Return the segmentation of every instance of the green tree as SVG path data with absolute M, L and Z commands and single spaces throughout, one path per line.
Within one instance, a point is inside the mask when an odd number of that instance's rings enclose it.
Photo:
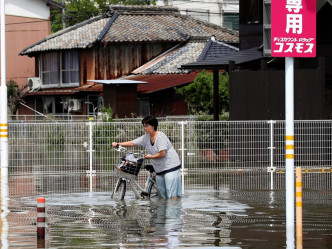
M 8 106 L 12 115 L 16 115 L 17 111 L 19 107 L 19 103 L 22 102 L 24 103 L 23 96 L 25 92 L 25 88 L 27 88 L 27 84 L 23 87 L 19 88 L 17 84 L 14 80 L 9 80 L 7 84 L 7 90 L 8 102 Z
M 106 108 L 104 105 L 101 109 L 102 117 L 102 121 L 105 122 L 111 122 L 115 121 L 113 119 L 113 111 L 111 107 Z
M 185 101 L 188 105 L 188 114 L 200 115 L 203 114 L 213 114 L 213 74 L 204 70 L 200 73 L 199 73 L 194 82 L 184 87 L 176 88 L 176 92 L 181 94 L 185 96 Z M 229 107 L 229 78 L 228 74 L 219 73 L 219 106 L 220 110 L 224 111 L 228 111 Z
M 65 0 L 65 15 L 64 20 L 65 18 L 66 27 L 74 25 L 106 12 L 109 5 L 121 4 L 128 5 L 144 5 L 155 4 L 156 0 L 95 0 Z M 62 29 L 63 29 L 63 21 L 62 23 L 63 18 L 61 10 L 51 10 L 51 29 L 52 33 L 54 33 Z M 62 3 L 62 0 L 58 0 L 58 2 Z

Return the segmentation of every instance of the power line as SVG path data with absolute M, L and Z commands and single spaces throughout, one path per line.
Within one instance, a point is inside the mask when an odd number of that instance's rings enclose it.
M 205 14 L 209 13 L 207 14 L 214 14 L 218 15 L 225 14 L 231 14 L 231 13 L 215 12 L 210 12 L 209 10 L 203 11 L 198 11 L 187 9 L 183 9 L 179 11 L 189 12 L 198 13 Z M 234 12 L 232 13 L 234 14 L 236 13 Z
M 199 3 L 203 4 L 206 3 L 215 4 L 228 5 L 239 6 L 239 3 L 223 3 L 225 2 L 219 3 L 215 1 L 208 1 L 196 0 L 192 0 L 185 2 L 182 0 L 170 0 L 173 2 L 182 2 L 181 4 Z
M 203 2 L 199 0 L 197 1 L 194 0 L 194 1 L 178 3 L 174 3 L 174 2 L 169 5 L 169 6 L 178 7 L 180 11 L 184 9 L 180 9 L 179 6 L 185 8 L 185 5 L 190 5 L 192 3 L 199 3 L 202 7 L 205 4 L 212 4 L 219 5 L 218 3 L 216 2 Z M 226 4 L 222 3 L 220 5 L 222 5 L 223 7 L 221 8 L 224 10 L 238 12 L 239 10 L 239 4 L 231 4 L 232 6 L 228 6 L 230 4 Z M 196 9 L 192 7 L 191 7 L 190 9 Z M 224 6 L 226 6 L 228 7 L 226 9 Z M 200 8 L 195 8 L 198 9 Z
M 222 13 L 214 12 L 210 12 L 209 10 L 203 11 L 196 11 L 192 9 L 188 9 L 179 9 L 179 11 L 206 14 L 206 13 L 219 15 Z M 53 22 L 50 20 L 39 20 L 37 21 L 22 22 L 12 23 L 6 23 L 7 26 L 12 25 L 16 25 L 32 23 L 47 22 Z M 64 17 L 71 17 L 73 21 L 75 19 L 77 20 L 81 18 L 87 17 L 88 16 L 81 13 L 80 15 L 79 13 L 75 15 L 67 15 Z M 192 0 L 187 3 L 182 3 L 177 5 L 184 5 L 190 3 L 202 3 L 202 4 L 206 3 L 215 4 L 219 4 L 215 2 L 204 2 L 200 0 Z M 232 3 L 220 3 L 223 5 L 232 5 L 237 6 L 240 4 Z M 173 0 L 173 2 L 179 1 L 183 1 L 181 0 Z M 234 8 L 234 10 L 238 10 L 236 9 Z M 173 7 L 178 7 L 176 6 L 175 6 Z M 91 18 L 90 16 L 89 18 Z

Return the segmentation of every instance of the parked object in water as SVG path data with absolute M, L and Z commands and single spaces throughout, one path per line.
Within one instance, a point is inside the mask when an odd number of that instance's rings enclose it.
M 115 149 L 119 152 L 123 152 L 126 154 L 120 158 L 120 162 L 115 165 L 115 173 L 118 177 L 118 179 L 112 194 L 112 199 L 123 200 L 126 192 L 127 183 L 129 183 L 131 187 L 134 192 L 137 199 L 141 198 L 154 196 L 157 195 L 157 186 L 155 180 L 156 174 L 152 165 L 143 165 L 144 157 L 144 153 L 135 153 L 131 152 L 124 147 L 118 145 Z M 141 187 L 137 182 L 137 177 L 139 172 L 142 167 L 146 169 L 149 173 L 144 188 Z

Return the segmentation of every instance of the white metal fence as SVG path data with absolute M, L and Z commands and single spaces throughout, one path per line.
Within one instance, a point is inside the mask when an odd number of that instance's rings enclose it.
M 117 122 L 107 123 L 99 122 L 9 123 L 9 172 L 10 192 L 14 195 L 29 195 L 52 192 L 60 193 L 70 191 L 74 192 L 95 191 L 111 191 L 114 185 L 113 168 L 119 155 L 111 146 L 112 141 L 124 141 L 131 140 L 145 133 L 140 122 Z M 270 188 L 273 181 L 273 188 L 283 188 L 285 160 L 284 121 L 240 121 L 236 122 L 226 121 L 217 122 L 203 121 L 164 121 L 159 124 L 158 129 L 164 132 L 172 142 L 184 165 L 183 175 L 186 189 L 219 188 L 226 184 L 234 188 Z M 327 187 L 331 186 L 332 120 L 322 121 L 295 121 L 295 167 L 302 167 L 304 172 L 310 174 L 313 180 L 312 174 L 321 173 L 318 181 Z M 140 176 L 140 181 L 144 181 L 145 175 L 143 171 Z M 307 181 L 308 186 L 316 186 L 311 182 Z M 136 152 L 144 148 L 135 148 Z

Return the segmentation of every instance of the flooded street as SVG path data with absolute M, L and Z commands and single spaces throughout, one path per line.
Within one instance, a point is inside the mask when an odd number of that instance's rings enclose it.
M 287 240 L 286 218 L 285 126 L 283 121 L 270 122 L 260 121 L 213 122 L 205 121 L 162 121 L 160 127 L 171 139 L 174 147 L 181 155 L 183 162 L 182 178 L 185 195 L 179 200 L 160 200 L 156 198 L 136 201 L 130 186 L 123 202 L 116 202 L 110 198 L 118 178 L 113 169 L 121 155 L 110 147 L 111 141 L 130 141 L 142 133 L 141 122 L 99 122 L 87 124 L 83 122 L 14 124 L 10 125 L 10 162 L 8 184 L 1 183 L 8 188 L 8 205 L 2 200 L 1 204 L 10 211 L 7 216 L 3 215 L 1 230 L 1 248 L 137 248 L 189 248 L 294 249 Z M 302 167 L 303 211 L 303 248 L 332 249 L 332 216 L 331 121 L 298 121 L 295 125 L 297 137 L 295 167 Z M 46 197 L 46 238 L 44 243 L 37 243 L 37 197 Z M 143 187 L 147 179 L 147 172 L 142 170 L 137 179 L 138 183 Z
M 239 248 L 272 249 L 286 248 L 285 207 L 285 190 L 232 190 L 225 188 L 218 191 L 186 191 L 183 198 L 175 200 L 166 200 L 155 198 L 148 200 L 136 200 L 133 195 L 127 195 L 124 201 L 116 202 L 111 199 L 109 192 L 46 195 L 47 221 L 45 248 L 195 248 Z M 332 195 L 330 190 L 311 190 L 303 189 L 303 248 L 332 248 L 332 209 L 331 200 Z M 8 224 L 8 234 L 2 229 L 2 248 L 36 248 L 36 197 L 25 197 L 10 201 L 10 212 L 7 218 Z

